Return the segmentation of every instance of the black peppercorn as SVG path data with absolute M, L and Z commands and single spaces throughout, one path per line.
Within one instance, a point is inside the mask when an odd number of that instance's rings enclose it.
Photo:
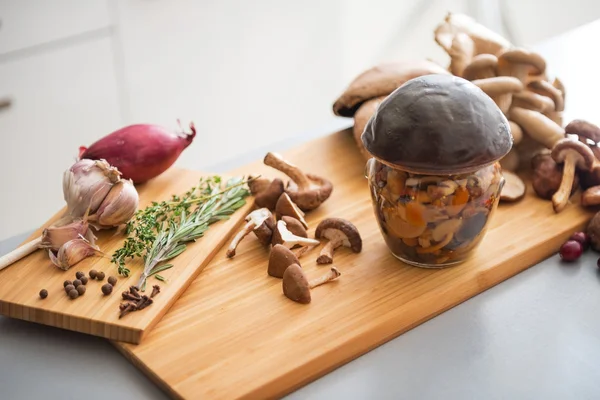
M 68 295 L 71 290 L 75 289 L 75 286 L 71 284 L 70 284 L 65 287 L 65 291 Z
M 81 280 L 82 277 L 86 275 L 83 272 L 79 271 L 77 272 L 76 273 L 76 278 L 80 280 Z
M 113 286 L 115 286 L 117 282 L 117 278 L 113 276 L 110 276 L 108 279 L 108 283 L 112 285 Z
M 104 280 L 105 276 L 105 273 L 101 271 L 96 273 L 96 279 L 100 281 Z
M 80 280 L 82 284 L 83 285 L 87 285 L 88 281 L 88 278 L 86 276 L 82 276 L 80 279 Z
M 108 295 L 112 293 L 113 287 L 113 286 L 108 283 L 106 284 L 104 284 L 101 288 L 102 292 L 104 295 Z
M 75 298 L 79 297 L 79 292 L 75 289 L 71 289 L 68 294 L 71 299 L 77 299 Z
M 68 285 L 72 285 L 72 281 L 66 280 L 65 280 L 63 284 L 64 288 L 65 287 Z
M 75 288 L 76 288 L 81 285 L 82 285 L 82 282 L 78 279 L 77 279 L 73 281 L 73 286 L 75 286 Z
M 46 289 L 42 289 L 39 293 L 40 298 L 43 299 L 47 298 L 48 294 L 48 291 Z
M 91 279 L 95 279 L 97 275 L 97 271 L 93 269 L 89 271 L 89 276 Z
M 83 295 L 86 291 L 86 287 L 83 285 L 79 285 L 76 289 L 79 295 Z

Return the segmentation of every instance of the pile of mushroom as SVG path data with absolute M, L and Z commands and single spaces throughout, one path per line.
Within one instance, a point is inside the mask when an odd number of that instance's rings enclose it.
M 249 187 L 258 208 L 247 215 L 245 225 L 234 237 L 226 252 L 227 258 L 233 258 L 240 243 L 249 233 L 253 232 L 260 243 L 270 250 L 267 268 L 268 276 L 281 279 L 283 294 L 291 300 L 304 304 L 311 303 L 310 289 L 338 278 L 341 274 L 337 268 L 333 267 L 324 275 L 309 281 L 299 260 L 304 254 L 320 245 L 323 239 L 328 240 L 316 260 L 316 264 L 333 264 L 333 254 L 339 247 L 347 247 L 356 254 L 362 250 L 362 240 L 357 228 L 349 221 L 339 218 L 326 218 L 319 223 L 314 234 L 314 239 L 309 237 L 307 230 L 309 226 L 305 218 L 305 213 L 316 209 L 330 197 L 333 190 L 333 184 L 325 178 L 305 172 L 278 154 L 269 152 L 264 159 L 264 164 L 285 173 L 290 179 L 286 184 L 279 178 L 254 177 L 250 180 Z

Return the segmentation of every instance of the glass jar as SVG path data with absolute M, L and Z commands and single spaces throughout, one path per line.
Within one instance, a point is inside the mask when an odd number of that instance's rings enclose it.
M 489 221 L 497 207 L 504 182 L 499 163 L 495 162 L 472 172 L 448 175 L 419 174 L 408 172 L 398 167 L 393 167 L 375 158 L 371 158 L 366 165 L 366 178 L 368 179 L 375 215 L 385 242 L 394 256 L 407 263 L 418 267 L 439 268 L 450 266 L 464 261 L 480 243 L 485 233 Z

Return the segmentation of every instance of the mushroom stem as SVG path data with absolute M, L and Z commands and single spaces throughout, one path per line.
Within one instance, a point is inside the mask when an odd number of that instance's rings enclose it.
M 297 258 L 301 258 L 304 254 L 316 247 L 315 245 L 308 245 L 310 246 L 305 246 L 292 250 L 292 251 Z
M 304 190 L 311 187 L 310 181 L 306 175 L 296 166 L 283 159 L 282 156 L 276 153 L 268 152 L 264 159 L 264 164 L 271 167 L 276 169 L 282 172 L 292 179 L 297 185 L 299 189 Z
M 552 149 L 557 142 L 565 137 L 565 132 L 563 128 L 544 115 L 538 112 L 517 107 L 512 107 L 509 112 L 511 120 L 521 127 L 530 137 L 547 148 Z
M 333 267 L 331 267 L 330 271 L 320 277 L 314 279 L 309 282 L 309 288 L 312 289 L 316 287 L 338 278 L 341 274 L 337 268 Z
M 342 238 L 337 240 L 331 240 L 325 245 L 321 251 L 317 260 L 317 264 L 329 264 L 333 262 L 333 254 L 334 250 L 341 246 L 343 242 Z
M 575 174 L 576 160 L 577 155 L 570 152 L 566 157 L 564 162 L 562 178 L 560 186 L 556 193 L 553 195 L 552 199 L 554 211 L 558 213 L 564 209 L 569 199 Z
M 245 225 L 235 236 L 229 246 L 226 253 L 227 257 L 231 258 L 235 256 L 237 246 L 238 246 L 242 239 L 246 236 L 251 232 L 252 232 L 256 225 L 253 221 L 248 221 Z

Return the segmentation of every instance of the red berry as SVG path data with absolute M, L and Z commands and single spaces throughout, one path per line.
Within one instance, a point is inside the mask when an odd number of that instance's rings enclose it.
M 569 262 L 577 260 L 581 256 L 583 252 L 583 246 L 577 241 L 573 240 L 569 240 L 561 246 L 559 253 L 560 257 L 563 261 Z
M 574 240 L 578 242 L 582 245 L 584 251 L 588 249 L 590 244 L 590 239 L 589 235 L 584 232 L 574 232 L 569 239 L 570 240 Z

